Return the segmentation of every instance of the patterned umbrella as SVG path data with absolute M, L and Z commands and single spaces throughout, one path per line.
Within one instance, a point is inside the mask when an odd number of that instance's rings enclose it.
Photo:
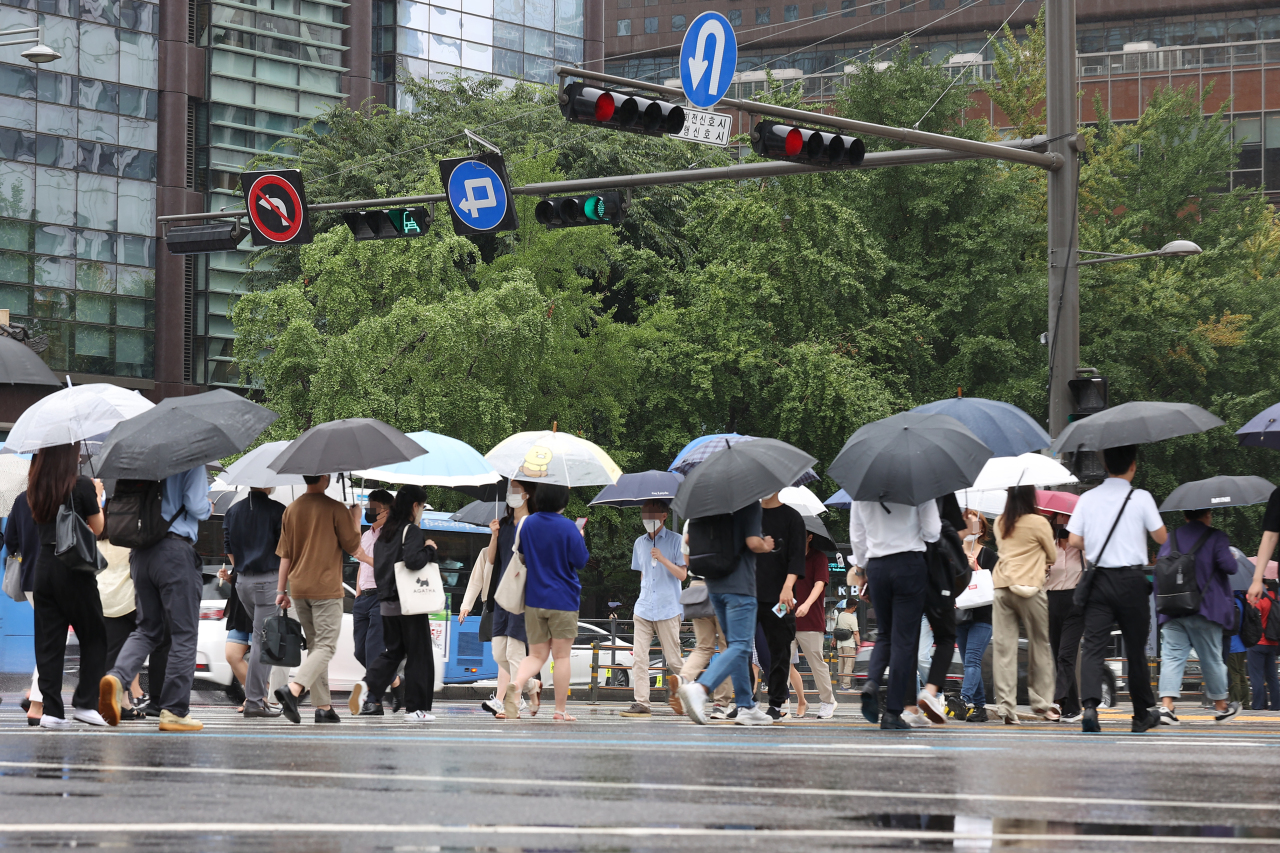
M 612 485 L 622 474 L 621 468 L 600 448 L 586 439 L 554 430 L 517 433 L 503 440 L 484 457 L 501 476 L 541 484 L 556 484 L 570 487 Z
M 668 470 L 687 476 L 696 467 L 713 454 L 727 447 L 758 440 L 757 436 L 741 435 L 733 433 L 700 437 L 692 441 L 681 451 Z M 821 478 L 810 468 L 802 473 L 791 485 L 798 487 Z
M 16 497 L 27 488 L 27 478 L 31 460 L 10 454 L 0 455 L 0 516 L 6 517 L 10 514 Z

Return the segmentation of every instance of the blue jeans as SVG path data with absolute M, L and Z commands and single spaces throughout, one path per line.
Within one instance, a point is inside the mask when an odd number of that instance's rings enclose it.
M 1189 616 L 1172 618 L 1161 627 L 1161 658 L 1158 688 L 1160 697 L 1179 698 L 1182 690 L 1182 681 L 1186 662 L 1193 646 L 1197 654 L 1201 667 L 1205 696 L 1212 700 L 1222 700 L 1228 697 L 1227 667 L 1222 656 L 1222 626 L 1198 614 Z
M 982 674 L 982 660 L 992 637 L 992 624 L 982 622 L 966 622 L 957 624 L 957 643 L 964 665 L 964 677 L 961 690 L 961 699 L 966 703 L 980 708 L 986 705 L 985 689 Z
M 352 612 L 353 624 L 354 656 L 365 670 L 385 651 L 384 633 L 379 598 L 376 589 L 365 590 L 355 599 Z
M 731 679 L 737 705 L 742 708 L 754 707 L 750 671 L 751 649 L 756 627 L 757 600 L 754 595 L 719 594 L 713 593 L 709 597 L 729 647 L 716 656 L 696 681 L 710 693 L 727 678 Z

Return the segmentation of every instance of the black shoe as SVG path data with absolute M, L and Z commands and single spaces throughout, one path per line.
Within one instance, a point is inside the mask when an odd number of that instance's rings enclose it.
M 226 688 L 225 693 L 230 701 L 236 704 L 241 704 L 245 701 L 246 697 L 243 687 L 234 677 Z
M 724 718 L 730 720 L 735 720 L 737 716 L 739 708 L 736 704 L 732 709 L 727 712 Z
M 333 708 L 328 709 L 315 709 L 315 723 L 338 723 L 342 720 Z
M 861 697 L 861 712 L 867 721 L 874 724 L 880 721 L 880 716 L 878 696 L 879 687 L 872 682 L 868 682 L 864 687 Z M 891 726 L 892 729 L 900 726 Z M 907 726 L 904 722 L 901 726 Z
M 1131 728 L 1131 732 L 1136 733 L 1140 733 L 1145 732 L 1159 725 L 1160 716 L 1154 709 L 1146 709 L 1142 717 L 1134 717 Z
M 142 709 L 145 715 L 145 716 L 158 718 L 161 714 L 161 710 L 154 702 L 150 702 Z
M 1099 733 L 1101 731 L 1096 708 L 1085 708 L 1081 721 L 1082 727 L 1082 731 L 1086 733 Z
M 961 697 L 957 694 L 949 694 L 945 696 L 945 703 L 949 716 L 957 720 L 966 720 L 969 712 L 969 708 Z
M 291 722 L 299 725 L 301 720 L 298 708 L 299 698 L 294 696 L 287 686 L 274 690 L 274 696 L 280 704 L 283 716 Z
M 988 710 L 984 707 L 979 708 L 975 707 L 970 711 L 964 721 L 974 723 L 984 723 L 989 721 Z
M 269 708 L 264 704 L 259 704 L 246 702 L 243 714 L 244 718 L 275 718 L 281 716 L 282 712 L 281 710 Z
M 400 712 L 403 706 L 404 692 L 404 684 L 403 677 L 398 685 L 389 689 L 392 697 L 392 713 Z
M 879 727 L 883 730 L 908 730 L 912 727 L 903 720 L 900 715 L 886 710 L 879 720 Z
M 774 720 L 779 720 L 783 717 L 781 709 L 770 705 L 765 712 Z
M 385 715 L 384 709 L 382 703 L 364 702 L 359 716 L 381 716 Z

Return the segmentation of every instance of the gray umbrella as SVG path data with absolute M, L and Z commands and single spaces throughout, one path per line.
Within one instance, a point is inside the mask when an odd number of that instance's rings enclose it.
M 0 383 L 54 386 L 58 388 L 61 384 L 54 373 L 37 354 L 24 344 L 6 336 L 0 336 Z
M 696 518 L 731 513 L 790 485 L 818 460 L 785 442 L 773 439 L 758 439 L 754 441 L 727 446 L 711 455 L 694 469 L 681 484 L 671 505 L 673 511 L 685 518 Z
M 507 508 L 505 500 L 495 502 L 475 501 L 468 504 L 450 516 L 449 520 L 485 527 L 496 518 L 500 519 L 505 516 Z
M 908 411 L 865 425 L 851 436 L 826 472 L 846 490 L 853 500 L 917 505 L 971 485 L 993 454 L 971 431 L 955 419 L 946 415 Z
M 1159 508 L 1161 512 L 1247 506 L 1267 502 L 1276 487 L 1266 479 L 1255 476 L 1228 476 L 1224 475 L 1182 484 L 1173 491 Z
M 298 437 L 272 461 L 267 463 L 267 467 L 281 474 L 321 475 L 328 473 L 372 469 L 382 465 L 408 461 L 424 454 L 422 446 L 395 428 L 377 419 L 357 418 L 332 421 L 312 428 Z
M 828 551 L 836 551 L 836 545 L 833 538 L 819 517 L 801 513 L 806 530 L 814 536 L 812 547 L 819 550 Z
M 1120 405 L 1069 424 L 1051 446 L 1051 453 L 1075 452 L 1149 443 L 1180 436 L 1199 433 L 1224 425 L 1224 421 L 1200 407 L 1191 403 L 1136 401 Z
M 102 446 L 98 476 L 104 479 L 129 479 L 158 480 L 243 450 L 268 426 L 278 418 L 278 414 L 225 388 L 191 396 L 167 398 L 149 410 L 116 424 Z

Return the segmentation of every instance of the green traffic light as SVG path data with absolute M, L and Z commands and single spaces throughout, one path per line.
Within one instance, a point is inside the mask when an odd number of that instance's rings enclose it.
M 408 209 L 396 209 L 385 211 L 396 231 L 402 236 L 418 236 L 424 233 L 417 220 Z
M 607 214 L 605 201 L 602 196 L 590 196 L 584 201 L 583 208 L 584 213 L 588 219 L 601 222 L 607 222 L 609 218 Z

